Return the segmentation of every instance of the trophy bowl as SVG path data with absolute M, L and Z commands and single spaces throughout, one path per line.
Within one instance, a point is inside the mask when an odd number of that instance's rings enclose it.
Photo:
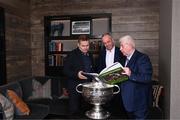
M 86 112 L 86 116 L 92 119 L 105 119 L 109 117 L 110 115 L 110 113 L 109 112 L 104 110 L 101 105 L 107 103 L 109 101 L 110 101 L 114 94 L 115 94 L 119 93 L 120 89 L 118 85 L 112 85 L 100 82 L 88 82 L 90 83 L 85 83 L 77 85 L 76 87 L 76 91 L 79 93 L 81 93 L 84 99 L 91 104 L 95 106 L 90 110 Z M 116 87 L 119 89 L 116 91 L 114 91 L 114 87 Z M 78 89 L 81 85 L 82 88 L 81 91 Z

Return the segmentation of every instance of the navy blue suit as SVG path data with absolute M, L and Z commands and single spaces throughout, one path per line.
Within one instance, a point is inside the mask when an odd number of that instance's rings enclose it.
M 126 66 L 130 68 L 131 72 L 131 76 L 130 76 L 128 81 L 123 82 L 121 85 L 121 94 L 123 103 L 125 108 L 127 112 L 133 112 L 136 114 L 136 118 L 142 118 L 142 120 L 145 116 L 142 111 L 147 111 L 149 107 L 151 104 L 152 95 L 151 86 L 152 68 L 152 66 L 150 60 L 148 56 L 136 50 L 135 51 L 130 60 Z M 138 112 L 139 111 L 141 112 Z
M 98 62 L 97 72 L 99 73 L 100 71 L 106 67 L 106 51 L 105 46 L 100 52 Z M 118 47 L 115 47 L 115 51 L 114 62 L 120 62 L 123 66 L 125 62 L 125 58 Z

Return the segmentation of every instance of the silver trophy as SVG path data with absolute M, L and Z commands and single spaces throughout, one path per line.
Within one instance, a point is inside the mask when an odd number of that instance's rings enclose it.
M 85 100 L 91 104 L 95 106 L 90 110 L 85 113 L 87 117 L 91 118 L 92 119 L 105 119 L 109 117 L 110 115 L 110 113 L 109 112 L 104 110 L 101 105 L 102 105 L 110 101 L 114 94 L 115 94 L 119 93 L 120 89 L 118 85 L 112 85 L 101 82 L 102 81 L 98 79 L 100 78 L 94 78 L 96 79 L 92 82 L 80 84 L 76 86 L 76 91 L 79 93 L 81 93 Z M 116 87 L 118 88 L 117 91 L 114 91 L 114 87 Z M 80 85 L 82 87 L 81 92 L 79 89 Z

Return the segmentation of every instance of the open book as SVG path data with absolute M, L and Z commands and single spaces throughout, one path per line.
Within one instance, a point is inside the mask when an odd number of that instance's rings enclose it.
M 85 75 L 89 76 L 93 76 L 95 79 L 95 80 L 104 82 L 108 84 L 115 84 L 120 83 L 124 81 L 128 80 L 128 76 L 123 74 L 122 75 L 123 70 L 123 66 L 118 62 L 116 62 L 110 66 L 103 69 L 99 74 L 95 73 L 87 73 L 83 72 L 84 75 L 87 76 Z

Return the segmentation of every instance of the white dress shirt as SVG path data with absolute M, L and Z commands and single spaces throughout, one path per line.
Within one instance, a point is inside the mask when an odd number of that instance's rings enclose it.
M 106 48 L 106 67 L 107 67 L 113 64 L 114 63 L 115 49 L 115 45 L 111 50 L 107 50 Z

